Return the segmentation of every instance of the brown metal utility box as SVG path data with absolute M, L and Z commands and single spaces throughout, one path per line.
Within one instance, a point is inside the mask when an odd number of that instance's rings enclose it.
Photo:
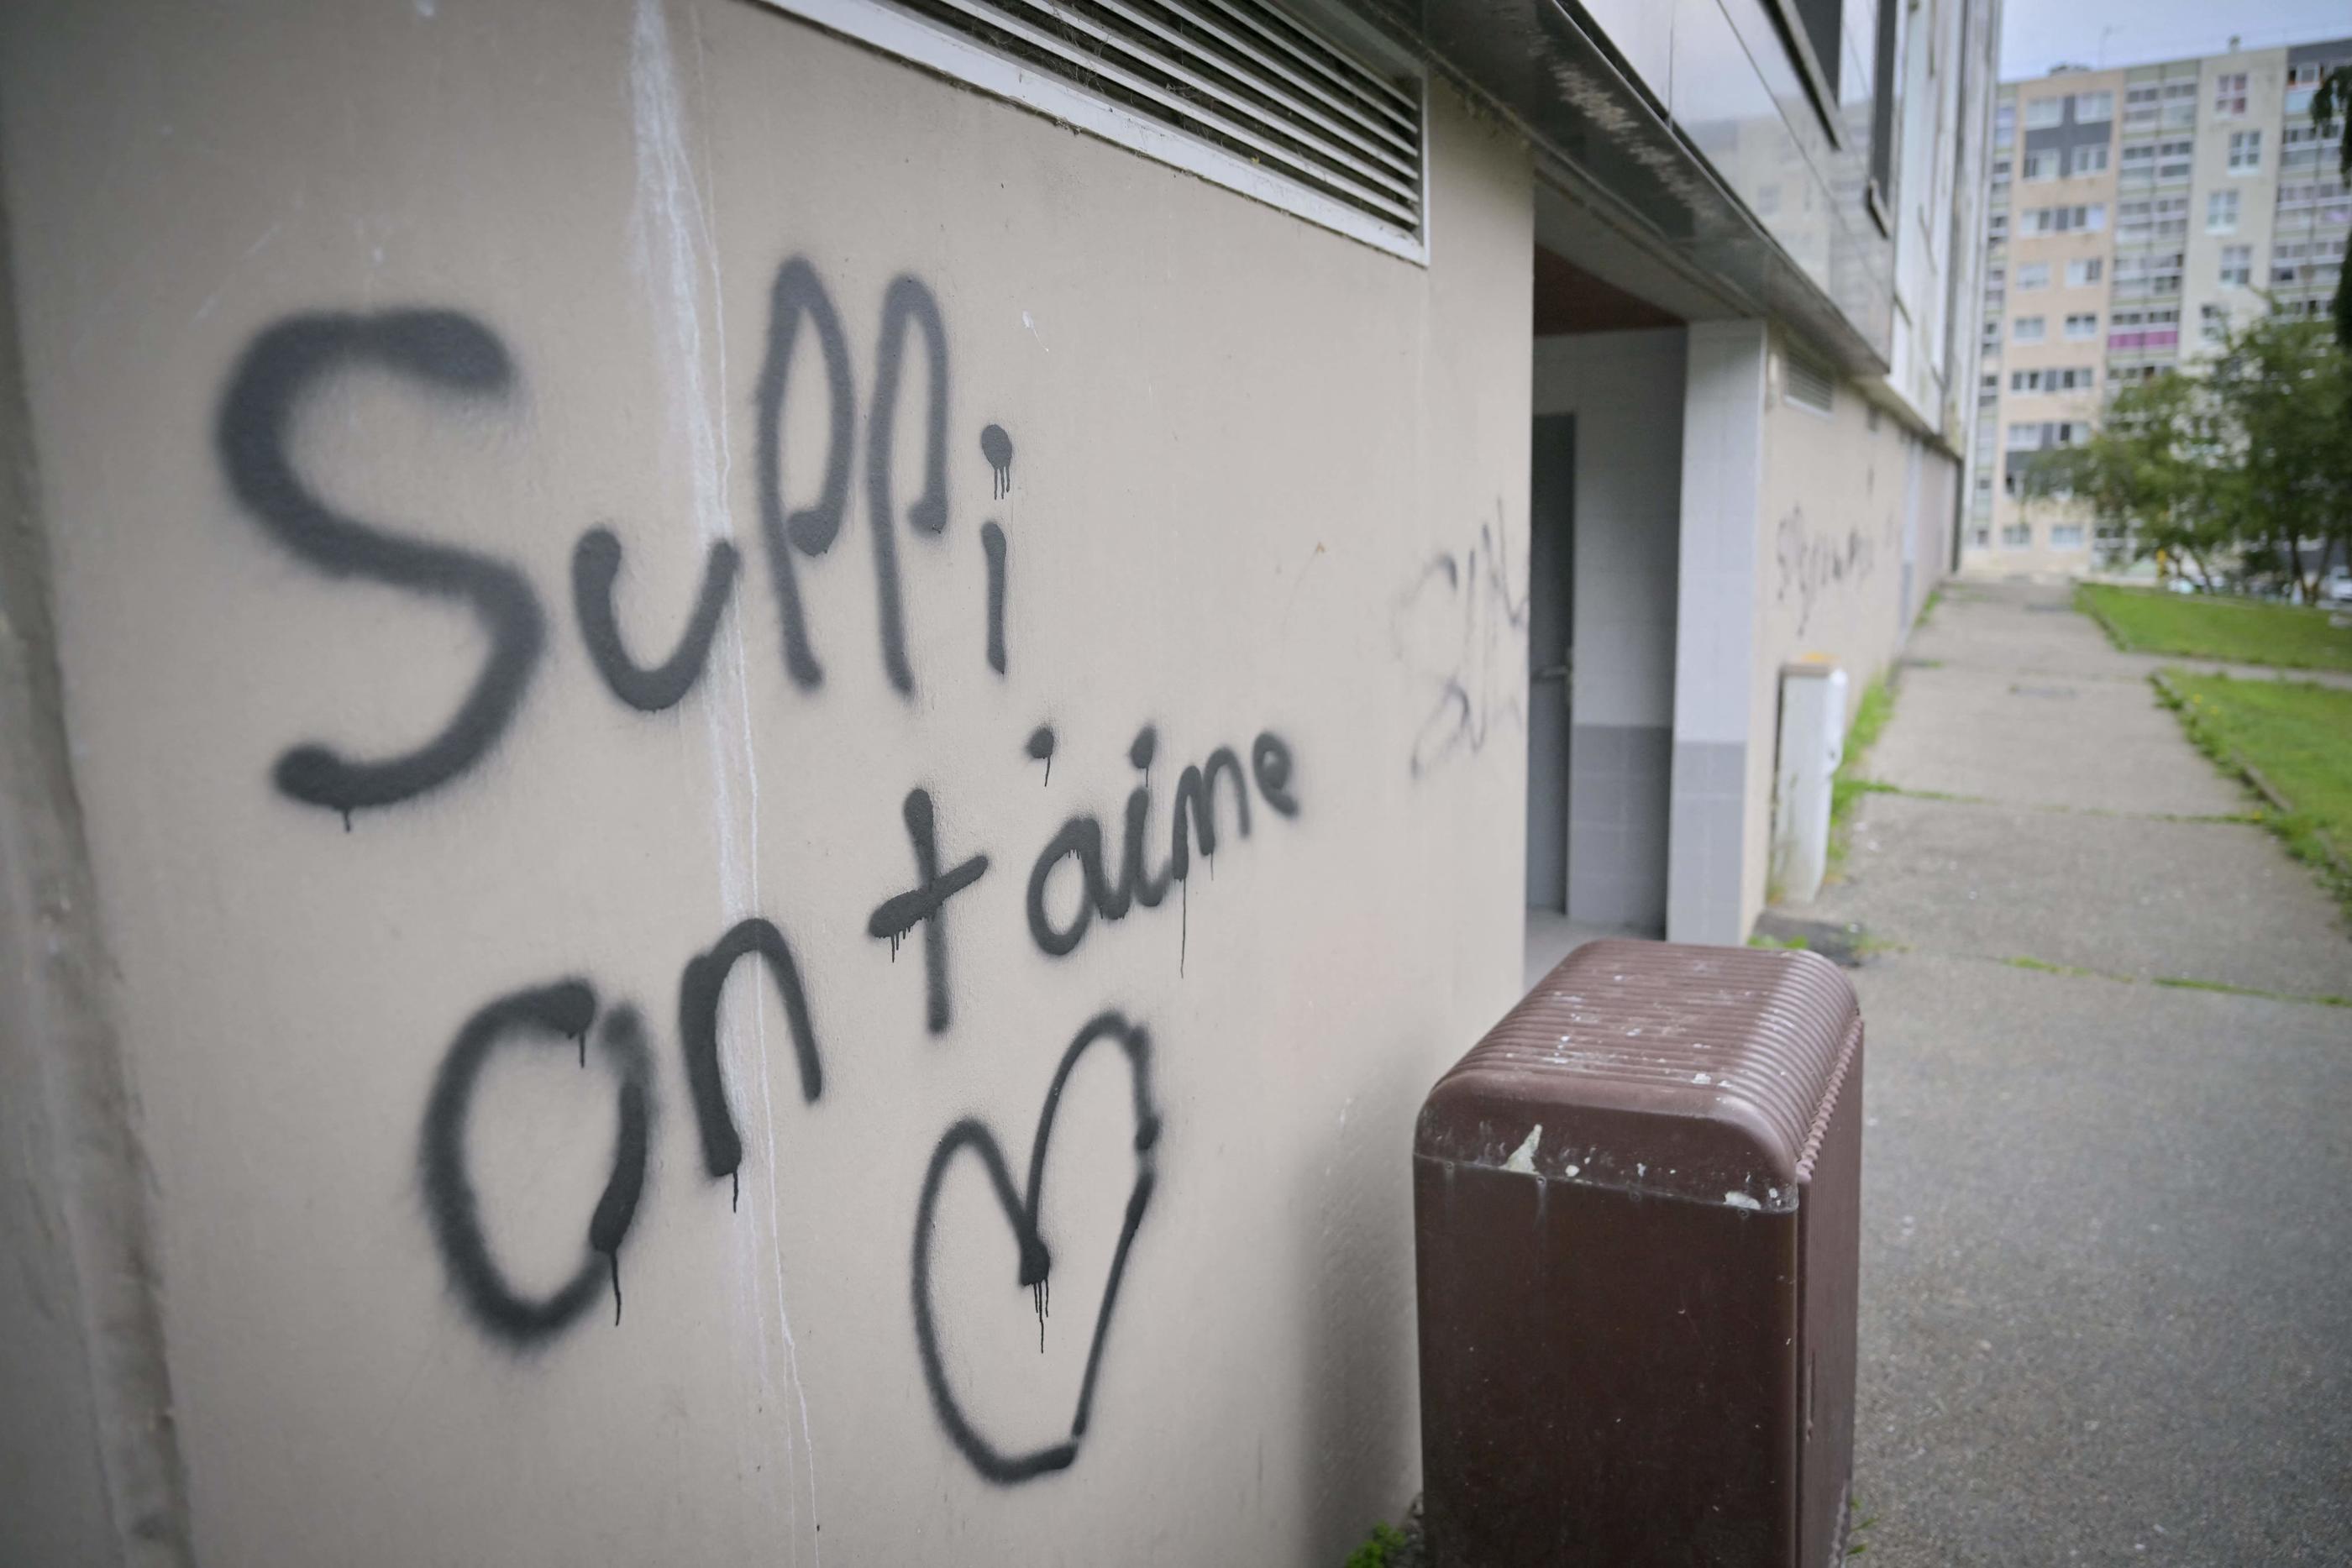
M 1726 1568 L 1829 1568 L 1843 1558 L 1853 1448 L 1861 1134 L 1862 1024 L 1853 989 L 1838 968 L 1814 955 L 1614 941 L 1587 944 L 1557 967 L 1433 1089 L 1418 1119 L 1414 1164 L 1425 1520 L 1437 1568 L 1687 1565 Z

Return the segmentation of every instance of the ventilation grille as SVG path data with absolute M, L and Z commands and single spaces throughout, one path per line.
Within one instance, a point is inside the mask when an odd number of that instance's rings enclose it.
M 1833 411 L 1835 378 L 1832 371 L 1818 362 L 1794 352 L 1784 354 L 1784 400 L 1827 415 Z
M 772 4 L 1055 114 L 1068 112 L 1039 76 L 1108 101 L 1128 114 L 1229 154 L 1238 168 L 1209 167 L 1194 157 L 1171 155 L 1163 136 L 1108 133 L 1117 141 L 1391 249 L 1418 253 L 1423 237 L 1424 91 L 1417 73 L 1377 68 L 1285 13 L 1252 0 L 859 0 L 860 19 L 840 0 L 770 0 Z M 922 47 L 908 47 L 900 29 L 874 26 L 871 12 L 890 13 L 960 37 L 1021 68 L 1012 87 Z M 1295 203 L 1268 189 L 1269 174 L 1307 199 Z M 1106 131 L 1097 115 L 1087 128 Z

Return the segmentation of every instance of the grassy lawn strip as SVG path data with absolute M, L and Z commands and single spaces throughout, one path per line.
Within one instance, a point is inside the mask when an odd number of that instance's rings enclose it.
M 2352 616 L 2338 612 L 2215 595 L 2183 595 L 2163 591 L 2082 583 L 2075 590 L 2075 606 L 2096 620 L 2122 650 L 2276 667 L 2352 671 Z
M 2309 684 L 2196 674 L 2170 669 L 2158 685 L 2180 716 L 2191 740 L 2211 758 L 2285 802 L 2285 809 L 2264 813 L 2264 822 L 2284 840 L 2292 852 L 2317 870 L 2352 917 L 2352 692 Z

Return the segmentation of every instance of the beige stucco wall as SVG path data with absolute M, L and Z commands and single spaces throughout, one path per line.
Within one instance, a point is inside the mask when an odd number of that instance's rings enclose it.
M 1423 1089 L 1516 994 L 1520 945 L 1529 221 L 1524 151 L 1435 95 L 1431 267 L 1409 264 L 737 2 L 194 5 L 12 5 L 0 30 L 7 205 L 70 740 L 119 1029 L 152 1176 L 164 1336 L 199 1558 L 213 1563 L 1168 1563 L 1329 1562 L 1415 1485 L 1408 1136 Z M 772 285 L 804 256 L 838 309 L 855 402 L 845 523 L 829 552 L 791 557 L 821 685 L 789 676 L 760 504 Z M 1066 821 L 1099 818 L 1117 878 L 1133 739 L 1150 724 L 1153 872 L 1181 768 L 1278 736 L 1249 789 L 1253 827 L 1184 883 L 1052 957 L 1024 914 L 1033 866 Z M 544 642 L 479 755 L 385 807 L 291 799 L 272 771 L 300 745 L 381 761 L 438 734 L 521 613 L 470 568 L 470 598 L 389 586 L 352 523 L 503 561 L 537 602 Z M 593 988 L 600 1024 L 584 1048 L 522 1030 L 501 1037 L 450 1135 L 510 1292 L 535 1301 L 584 1279 L 569 1318 L 491 1333 L 450 1265 L 448 1191 L 430 1197 L 428 1101 L 467 1021 L 497 998 L 572 978 Z M 925 483 L 925 338 L 908 336 L 894 461 L 909 695 L 886 677 L 866 467 L 885 294 L 903 273 L 936 299 L 948 362 L 942 534 L 903 520 Z M 804 983 L 822 1092 L 807 1103 L 781 992 L 751 958 L 724 991 L 718 1061 L 742 1145 L 740 1207 L 706 1166 L 679 1034 L 687 966 L 753 914 L 782 931 Z M 638 663 L 668 656 L 719 538 L 742 551 L 706 667 L 675 707 L 636 712 L 599 677 L 570 587 L 574 545 L 601 524 L 625 543 L 617 619 Z M 1043 1334 L 1010 1222 L 960 1117 L 988 1128 L 1018 1186 L 1065 1048 L 1104 1009 L 1150 1030 L 1078 1056 L 1054 1122 L 1037 1226 L 1055 1288 Z M 945 1028 L 927 1027 L 926 940 L 868 936 L 877 907 L 917 883 L 905 800 L 931 798 L 942 870 L 985 853 L 987 872 L 946 904 Z M 646 1049 L 643 1188 L 616 1249 L 622 1314 L 583 1230 L 630 1151 L 615 1132 L 635 1007 Z M 992 1482 L 949 1435 L 952 1412 L 1008 1458 L 1066 1446 L 1121 1223 L 1151 1175 L 1070 1462 L 1018 1483 Z M 803 321 L 782 404 L 782 502 L 814 504 L 828 427 L 817 330 Z M 988 664 L 984 519 L 1008 540 L 1004 670 Z M 375 354 L 274 382 L 252 345 Z M 926 1385 L 912 1276 L 928 1267 L 942 1385 Z M 992 423 L 1013 443 L 1010 494 L 999 497 L 980 435 Z M 1078 876 L 1062 866 L 1046 914 L 1071 919 Z M 933 1155 L 945 1155 L 928 1234 L 916 1227 Z M 1041 725 L 1058 737 L 1049 773 L 1024 747 Z M 292 480 L 271 472 L 278 397 Z
M 1746 896 L 1751 915 L 1769 892 L 1771 814 L 1781 669 L 1792 661 L 1825 659 L 1847 671 L 1849 719 L 1869 682 L 1887 673 L 1927 596 L 1948 572 L 1958 485 L 1958 462 L 1843 383 L 1825 415 L 1782 396 L 1781 345 L 1776 338 L 1768 378 L 1756 609 L 1757 645 L 1748 765 Z

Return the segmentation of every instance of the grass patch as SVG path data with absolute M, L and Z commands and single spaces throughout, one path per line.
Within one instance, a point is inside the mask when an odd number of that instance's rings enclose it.
M 1835 878 L 1842 873 L 1849 850 L 1853 813 L 1862 796 L 1889 789 L 1864 777 L 1862 770 L 1869 751 L 1892 715 L 1893 694 L 1883 676 L 1864 687 L 1845 739 L 1841 765 L 1833 778 L 1830 837 L 1827 852 L 1827 877 Z
M 2053 963 L 2026 956 L 2014 956 L 2000 960 L 2011 967 L 2033 972 L 2076 977 L 2085 977 L 2116 980 L 2125 978 L 2085 967 Z
M 2305 683 L 2194 674 L 2168 670 L 2158 685 L 2199 748 L 2271 798 L 2277 810 L 2263 814 L 2263 821 L 2297 858 L 2315 868 L 2352 920 L 2352 868 L 2346 852 L 2352 850 L 2352 692 Z
M 1775 951 L 1810 951 L 1810 941 L 1802 936 L 1781 938 L 1759 932 L 1751 935 L 1746 943 L 1749 947 Z
M 2177 977 L 2157 977 L 2152 983 L 2159 987 L 2204 991 L 2283 1001 L 2352 1009 L 2352 998 L 2327 994 L 2313 995 L 2290 994 L 2215 981 Z
M 2331 994 L 2286 993 L 2186 977 L 2157 977 L 2147 983 L 2163 988 L 2203 991 L 2298 1004 L 2352 1009 L 2352 998 Z M 2139 983 L 2135 977 L 2075 966 L 2053 963 L 2028 956 L 2012 956 L 1998 959 L 2002 965 L 2025 971 L 2067 977 L 2097 979 L 2125 985 Z
M 1416 1558 L 1410 1537 L 1396 1527 L 1382 1522 L 1374 1524 L 1367 1540 L 1349 1555 L 1343 1568 L 1399 1568 Z
M 2074 590 L 2075 607 L 2095 618 L 2120 649 L 2224 662 L 2294 668 L 2352 671 L 2352 622 L 2343 612 L 2220 595 L 2191 595 L 2083 583 Z

